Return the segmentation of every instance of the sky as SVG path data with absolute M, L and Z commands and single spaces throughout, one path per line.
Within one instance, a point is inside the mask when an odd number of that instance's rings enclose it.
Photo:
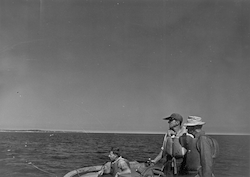
M 214 0 L 204 1 L 193 0 L 187 1 L 165 0 L 41 0 L 0 0 L 0 129 L 22 130 L 29 129 L 58 130 L 92 132 L 147 132 L 152 133 L 165 132 L 168 128 L 168 123 L 162 119 L 175 112 L 181 114 L 186 122 L 188 115 L 198 115 L 206 122 L 204 129 L 207 133 L 224 134 L 250 134 L 249 124 L 250 106 L 250 95 L 249 90 L 250 78 L 250 19 L 250 2 L 246 0 Z

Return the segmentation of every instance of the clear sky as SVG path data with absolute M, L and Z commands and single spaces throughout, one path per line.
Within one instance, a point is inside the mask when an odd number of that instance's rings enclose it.
M 91 131 L 148 132 L 165 132 L 169 124 L 161 119 L 175 112 L 180 113 L 186 119 L 188 115 L 200 115 L 206 123 L 204 129 L 210 133 L 249 133 L 250 97 L 249 89 L 250 83 L 250 31 L 249 27 L 250 7 L 250 1 L 232 0 L 187 1 L 167 0 L 19 0 L 0 0 L 0 129 L 35 129 Z

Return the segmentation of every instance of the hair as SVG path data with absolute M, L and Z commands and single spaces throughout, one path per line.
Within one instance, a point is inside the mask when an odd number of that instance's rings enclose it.
M 119 147 L 113 147 L 112 146 L 111 151 L 118 156 L 122 155 L 120 154 L 120 150 Z

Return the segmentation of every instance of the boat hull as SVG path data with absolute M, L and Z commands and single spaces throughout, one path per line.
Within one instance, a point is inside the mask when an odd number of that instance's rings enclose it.
M 134 177 L 148 177 L 159 176 L 163 176 L 163 174 L 160 167 L 151 166 L 147 167 L 145 163 L 141 163 L 134 161 L 135 162 L 130 162 L 130 165 L 132 173 L 131 176 Z M 95 166 L 80 168 L 69 172 L 63 177 L 98 177 L 98 171 L 101 170 L 101 165 L 97 166 Z M 102 176 L 105 177 L 112 177 L 112 175 L 108 174 L 106 174 Z

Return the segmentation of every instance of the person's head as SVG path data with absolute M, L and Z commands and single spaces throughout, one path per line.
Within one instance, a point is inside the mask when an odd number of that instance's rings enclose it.
M 174 129 L 176 127 L 181 127 L 182 121 L 183 123 L 183 118 L 180 114 L 176 113 L 171 114 L 169 117 L 164 118 L 164 120 L 168 120 L 169 126 L 170 129 Z
M 116 160 L 119 156 L 120 158 L 120 149 L 117 147 L 112 147 L 108 156 L 112 162 L 113 161 Z
M 202 128 L 202 126 L 206 123 L 202 121 L 201 117 L 195 116 L 189 116 L 187 120 L 187 123 L 184 123 L 184 126 L 186 126 L 186 129 L 189 131 L 187 132 L 194 135 L 197 131 L 198 133 Z

